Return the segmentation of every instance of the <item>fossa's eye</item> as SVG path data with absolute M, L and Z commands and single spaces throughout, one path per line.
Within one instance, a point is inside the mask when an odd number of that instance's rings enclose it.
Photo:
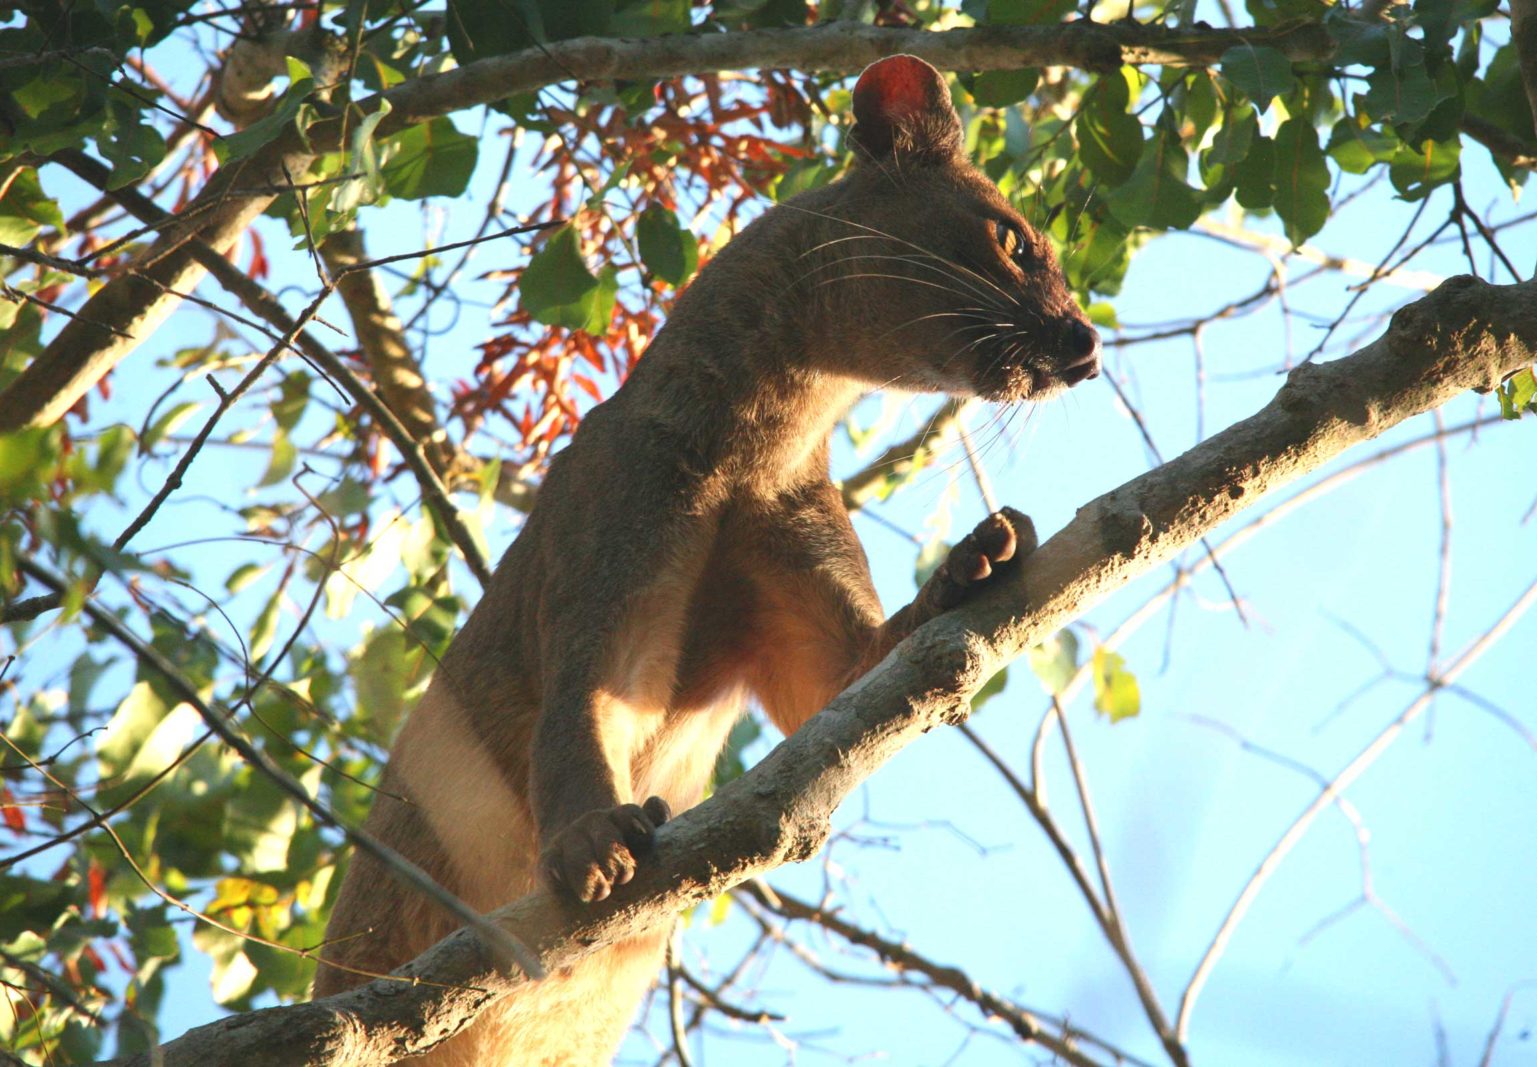
M 1028 267 L 1034 257 L 1033 249 L 1019 228 L 1010 222 L 999 220 L 994 222 L 994 233 L 998 244 L 1005 256 L 1022 268 Z

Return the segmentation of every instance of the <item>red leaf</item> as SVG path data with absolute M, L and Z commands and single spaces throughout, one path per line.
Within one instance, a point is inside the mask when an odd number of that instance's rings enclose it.
M 580 387 L 597 402 L 602 402 L 603 397 L 598 385 L 589 378 L 582 374 L 573 372 L 572 377 L 576 384 Z
M 104 904 L 106 881 L 105 872 L 96 860 L 92 858 L 88 871 L 88 898 L 91 911 L 93 915 L 99 917 L 104 913 Z
M 25 833 L 26 829 L 25 815 L 22 809 L 13 803 L 14 797 L 8 787 L 0 786 L 0 815 L 8 828 L 18 835 Z
M 252 254 L 250 263 L 247 269 L 248 276 L 253 279 L 266 279 L 269 275 L 269 262 L 264 253 L 263 243 L 256 231 L 253 229 L 246 232 L 252 242 Z

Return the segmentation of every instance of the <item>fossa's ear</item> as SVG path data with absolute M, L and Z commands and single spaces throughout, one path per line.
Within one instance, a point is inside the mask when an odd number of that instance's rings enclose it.
M 957 157 L 962 147 L 962 129 L 943 75 L 928 63 L 912 55 L 895 55 L 873 63 L 862 73 L 852 94 L 856 123 L 849 138 L 861 156 L 874 160 L 945 162 Z

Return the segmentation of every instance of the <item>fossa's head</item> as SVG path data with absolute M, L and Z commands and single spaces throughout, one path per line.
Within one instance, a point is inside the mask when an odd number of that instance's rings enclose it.
M 1098 375 L 1101 341 L 1070 292 L 1051 246 L 964 157 L 962 128 L 943 77 L 925 61 L 901 54 L 872 64 L 860 77 L 853 94 L 855 124 L 850 136 L 858 161 L 846 179 L 788 202 L 780 212 L 801 215 L 797 280 L 834 342 L 847 351 L 847 369 L 872 383 L 1005 400 L 1038 399 Z

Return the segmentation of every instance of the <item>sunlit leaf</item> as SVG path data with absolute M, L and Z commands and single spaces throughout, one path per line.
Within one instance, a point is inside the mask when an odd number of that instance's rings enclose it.
M 202 407 L 202 403 L 189 401 L 175 405 L 159 416 L 153 424 L 145 430 L 139 441 L 139 454 L 147 454 L 162 440 L 177 430 L 188 418 Z
M 449 118 L 441 117 L 406 128 L 389 139 L 384 150 L 386 161 L 381 165 L 386 188 L 391 195 L 405 199 L 420 199 L 432 196 L 457 197 L 465 191 L 478 159 L 478 143 L 476 139 L 458 131 Z
M 1140 691 L 1136 677 L 1126 670 L 1124 657 L 1099 645 L 1095 650 L 1092 659 L 1092 669 L 1095 691 L 1094 707 L 1108 718 L 1112 724 L 1138 715 L 1140 711 Z
M 1392 158 L 1389 168 L 1389 177 L 1394 187 L 1405 200 L 1419 200 L 1438 186 L 1455 180 L 1461 174 L 1460 163 L 1461 141 L 1454 139 L 1443 142 L 1426 140 L 1417 148 L 1402 144 Z
M 1030 648 L 1027 653 L 1030 667 L 1047 693 L 1053 695 L 1060 695 L 1078 671 L 1079 642 L 1072 630 L 1062 629 L 1040 644 Z

